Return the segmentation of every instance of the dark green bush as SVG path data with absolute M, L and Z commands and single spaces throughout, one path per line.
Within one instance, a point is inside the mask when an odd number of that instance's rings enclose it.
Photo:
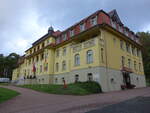
M 81 82 L 75 83 L 78 85 L 89 92 L 94 93 L 98 93 L 102 92 L 101 87 L 102 86 L 98 85 L 100 84 L 94 81 L 88 81 L 86 82 Z

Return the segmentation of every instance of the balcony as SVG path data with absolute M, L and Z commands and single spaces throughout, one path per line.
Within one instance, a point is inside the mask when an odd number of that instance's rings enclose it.
M 73 50 L 73 53 L 81 51 L 83 49 L 89 48 L 95 46 L 95 38 L 93 38 L 91 39 L 78 44 L 76 44 L 72 46 Z

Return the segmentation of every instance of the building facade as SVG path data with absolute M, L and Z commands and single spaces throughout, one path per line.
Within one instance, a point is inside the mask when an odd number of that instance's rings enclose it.
M 106 92 L 110 91 L 121 90 L 121 86 L 127 86 L 134 85 L 137 87 L 145 87 L 145 77 L 143 68 L 142 55 L 141 51 L 142 47 L 139 40 L 138 36 L 128 28 L 124 26 L 115 10 L 108 13 L 102 10 L 100 10 L 70 27 L 64 31 L 54 31 L 52 27 L 48 28 L 48 33 L 32 44 L 32 47 L 27 50 L 25 55 L 23 56 L 22 60 L 19 64 L 18 68 L 15 69 L 13 73 L 13 81 L 17 82 L 20 84 L 63 84 L 64 79 L 67 84 L 72 83 L 79 81 L 88 81 L 90 80 L 98 82 L 101 86 L 103 91 Z

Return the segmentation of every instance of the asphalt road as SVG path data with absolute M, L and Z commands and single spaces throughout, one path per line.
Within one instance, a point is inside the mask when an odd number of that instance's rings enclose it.
M 85 113 L 150 113 L 150 97 L 136 97 L 136 98 L 125 101 L 117 104 L 111 105 L 108 106 L 101 109 L 99 109 L 87 112 Z

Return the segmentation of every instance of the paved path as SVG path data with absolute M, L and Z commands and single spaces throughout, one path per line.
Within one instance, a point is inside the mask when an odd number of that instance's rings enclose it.
M 133 90 L 120 91 L 108 93 L 99 94 L 84 96 L 77 96 L 61 95 L 49 94 L 38 92 L 28 89 L 11 86 L 0 86 L 15 90 L 21 93 L 22 94 L 4 103 L 0 104 L 0 113 L 83 113 L 88 111 L 93 110 L 97 108 L 101 108 L 107 105 L 113 104 L 129 99 L 139 96 L 150 96 L 150 87 L 146 88 L 135 89 Z
M 124 101 L 117 104 L 110 105 L 100 109 L 94 110 L 93 110 L 85 113 L 150 113 L 149 106 L 150 108 L 150 97 L 136 97 L 136 98 Z

